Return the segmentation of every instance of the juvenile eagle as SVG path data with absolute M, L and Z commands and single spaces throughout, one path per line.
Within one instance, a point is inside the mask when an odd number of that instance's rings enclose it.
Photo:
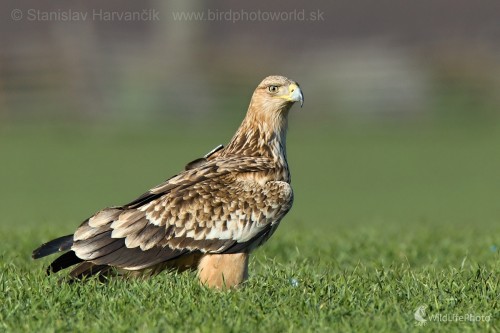
M 183 171 L 150 190 L 135 200 L 123 206 L 105 208 L 83 222 L 73 234 L 54 239 L 33 251 L 33 258 L 37 259 L 58 252 L 65 252 L 47 267 L 48 274 L 76 265 L 69 274 L 73 280 L 97 274 L 107 276 L 122 272 L 138 272 L 142 274 L 153 274 L 165 269 L 197 269 L 200 282 L 210 287 L 219 288 L 237 286 L 247 278 L 249 253 L 262 244 L 271 236 L 292 206 L 293 195 L 286 155 L 287 114 L 295 101 L 303 104 L 303 95 L 297 83 L 282 76 L 269 76 L 260 83 L 254 92 L 245 118 L 233 138 L 226 147 L 219 147 L 204 157 L 189 163 Z

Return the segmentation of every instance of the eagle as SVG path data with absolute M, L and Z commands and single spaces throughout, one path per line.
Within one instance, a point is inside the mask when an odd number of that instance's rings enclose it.
M 298 83 L 283 76 L 268 76 L 258 85 L 253 94 L 245 117 L 232 139 L 225 147 L 221 145 L 206 155 L 187 164 L 184 170 L 125 205 L 105 208 L 84 221 L 73 234 L 60 237 L 44 244 L 33 251 L 32 257 L 36 259 L 62 252 L 47 268 L 47 275 L 71 267 L 68 280 L 73 281 L 94 275 L 105 280 L 112 275 L 131 275 L 150 276 L 165 270 L 196 270 L 200 283 L 208 287 L 219 289 L 237 287 L 248 278 L 249 253 L 269 239 L 292 206 L 294 198 L 286 152 L 286 137 L 289 111 L 296 101 L 303 105 L 304 98 Z

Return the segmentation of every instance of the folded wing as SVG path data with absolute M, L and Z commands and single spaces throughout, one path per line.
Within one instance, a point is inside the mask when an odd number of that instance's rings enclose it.
M 293 196 L 290 185 L 284 181 L 266 181 L 266 170 L 272 169 L 271 161 L 263 158 L 233 157 L 206 162 L 197 168 L 189 169 L 174 177 L 125 206 L 105 209 L 99 212 L 82 224 L 75 233 L 72 248 L 77 257 L 97 265 L 108 265 L 130 270 L 140 270 L 193 252 L 208 253 L 229 253 L 245 251 L 259 245 L 270 236 L 281 219 L 291 207 Z

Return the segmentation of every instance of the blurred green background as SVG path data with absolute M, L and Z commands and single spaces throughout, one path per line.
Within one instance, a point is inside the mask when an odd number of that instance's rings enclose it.
M 305 107 L 291 111 L 288 152 L 296 198 L 295 205 L 282 227 L 280 236 L 293 231 L 292 244 L 301 245 L 300 235 L 321 235 L 318 241 L 328 246 L 328 234 L 350 228 L 396 225 L 396 235 L 416 227 L 431 231 L 438 227 L 464 229 L 464 235 L 473 237 L 475 229 L 492 236 L 486 243 L 495 245 L 500 217 L 500 23 L 499 1 L 425 1 L 413 2 L 356 0 L 327 3 L 290 1 L 284 4 L 255 1 L 241 5 L 228 1 L 105 1 L 62 1 L 5 1 L 1 2 L 0 93 L 0 202 L 2 239 L 8 237 L 7 230 L 22 228 L 36 238 L 40 229 L 54 236 L 71 232 L 80 221 L 104 206 L 123 204 L 182 169 L 185 163 L 230 140 L 245 112 L 253 89 L 268 74 L 283 74 L 299 82 L 305 94 Z M 147 13 L 138 20 L 106 19 L 103 13 L 143 12 Z

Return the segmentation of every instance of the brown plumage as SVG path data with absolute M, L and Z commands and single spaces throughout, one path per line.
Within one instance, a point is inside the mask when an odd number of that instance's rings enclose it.
M 303 102 L 303 96 L 297 83 L 282 76 L 269 76 L 260 83 L 253 94 L 246 117 L 227 147 L 219 147 L 207 155 L 188 164 L 185 170 L 126 205 L 115 207 L 105 208 L 83 222 L 73 235 L 64 236 L 43 245 L 33 252 L 34 259 L 58 252 L 65 252 L 48 267 L 48 274 L 78 264 L 70 273 L 70 277 L 76 279 L 95 274 L 103 276 L 124 272 L 151 274 L 167 269 L 187 270 L 197 268 L 200 282 L 211 287 L 219 288 L 237 286 L 247 278 L 249 253 L 268 239 L 276 229 L 279 223 L 292 206 L 293 194 L 290 184 L 290 175 L 286 158 L 286 136 L 288 112 L 295 101 Z

